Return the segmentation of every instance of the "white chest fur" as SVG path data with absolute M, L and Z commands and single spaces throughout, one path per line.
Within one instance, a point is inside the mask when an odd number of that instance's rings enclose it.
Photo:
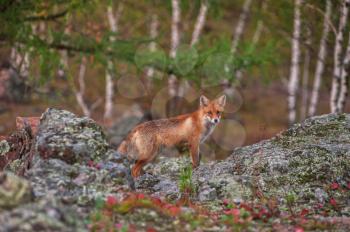
M 203 131 L 201 135 L 200 142 L 201 143 L 203 143 L 209 136 L 213 131 L 215 128 L 216 126 L 217 125 L 209 122 L 208 121 L 205 125 L 205 129 Z

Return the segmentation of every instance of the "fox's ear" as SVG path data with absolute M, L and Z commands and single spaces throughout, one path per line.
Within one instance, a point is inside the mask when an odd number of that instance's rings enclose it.
M 203 95 L 201 95 L 200 98 L 200 105 L 201 107 L 208 106 L 209 102 L 209 99 L 207 98 Z
M 222 107 L 224 107 L 226 103 L 226 95 L 223 95 L 217 99 L 217 103 Z

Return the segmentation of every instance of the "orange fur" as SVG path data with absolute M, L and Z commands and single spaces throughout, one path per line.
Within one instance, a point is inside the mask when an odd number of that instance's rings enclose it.
M 192 113 L 170 118 L 145 122 L 135 127 L 121 144 L 118 149 L 119 152 L 137 161 L 136 162 L 132 169 L 132 174 L 135 178 L 140 175 L 143 166 L 154 159 L 160 147 L 165 146 L 170 147 L 182 143 L 188 144 L 192 160 L 192 164 L 194 168 L 198 166 L 200 162 L 199 151 L 199 144 L 205 141 L 205 140 L 211 133 L 219 121 L 225 104 L 226 97 L 224 96 L 210 102 L 206 97 L 201 96 L 200 101 L 200 106 L 198 110 Z

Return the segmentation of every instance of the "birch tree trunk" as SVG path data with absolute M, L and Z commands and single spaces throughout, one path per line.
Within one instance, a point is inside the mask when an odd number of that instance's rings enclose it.
M 350 0 L 343 0 L 342 3 L 341 13 L 340 18 L 338 30 L 336 37 L 335 47 L 334 52 L 334 62 L 333 77 L 332 82 L 331 97 L 330 104 L 331 112 L 335 114 L 338 110 L 338 109 L 337 105 L 340 91 L 341 83 L 341 75 L 343 64 L 343 49 L 342 47 L 344 38 L 344 34 L 346 26 L 350 4 Z
M 105 100 L 104 119 L 110 119 L 112 116 L 113 106 L 114 86 L 113 79 L 115 75 L 114 70 L 114 66 L 112 61 L 108 61 L 107 64 L 106 75 Z M 123 5 L 119 4 L 116 14 L 114 14 L 114 11 L 112 5 L 107 6 L 107 16 L 110 28 L 111 31 L 115 33 L 118 32 L 118 22 L 122 9 Z M 115 42 L 115 37 L 111 35 L 110 40 L 111 43 Z
M 92 108 L 89 108 L 84 99 L 85 89 L 85 75 L 86 71 L 87 59 L 85 56 L 83 56 L 79 67 L 78 78 L 78 89 L 75 85 L 73 80 L 72 84 L 72 88 L 73 88 L 76 100 L 79 106 L 83 112 L 84 116 L 89 117 L 91 116 Z M 61 58 L 60 56 L 61 67 L 62 66 L 58 71 L 58 75 L 61 77 L 68 74 L 69 65 L 68 54 L 66 50 L 64 50 L 60 51 Z M 69 35 L 71 32 L 71 27 L 69 23 L 67 23 L 67 25 L 64 31 L 65 34 Z
M 252 5 L 252 0 L 245 0 L 243 6 L 242 11 L 239 17 L 238 21 L 234 30 L 232 42 L 231 47 L 231 54 L 234 55 L 237 51 L 238 45 L 240 41 L 243 34 L 248 17 L 250 11 L 251 3 Z M 223 89 L 225 94 L 229 96 L 233 96 L 234 92 L 234 90 L 229 80 L 226 79 L 222 81 L 222 83 Z M 239 71 L 238 70 L 235 74 L 238 79 L 243 74 Z
M 92 116 L 91 115 L 91 112 L 84 100 L 85 86 L 85 77 L 87 60 L 86 57 L 82 57 L 82 60 L 79 68 L 78 79 L 79 90 L 76 90 L 75 93 L 76 99 L 78 103 L 78 104 L 82 110 L 84 115 L 88 117 Z
M 300 9 L 302 4 L 302 0 L 295 0 L 294 13 L 294 24 L 292 44 L 292 54 L 291 61 L 290 76 L 288 86 L 288 104 L 289 114 L 288 116 L 289 120 L 289 124 L 293 124 L 296 120 L 296 107 L 297 91 L 299 83 L 300 65 L 300 45 L 301 23 L 301 13 Z
M 238 45 L 240 41 L 244 31 L 246 22 L 249 14 L 252 1 L 253 0 L 245 0 L 242 11 L 239 17 L 239 18 L 233 37 L 231 48 L 231 53 L 234 54 L 236 53 Z
M 171 33 L 171 42 L 170 57 L 175 59 L 176 55 L 177 47 L 179 46 L 180 36 L 179 38 L 179 33 L 180 13 L 180 8 L 179 1 L 177 0 L 173 0 L 171 1 L 172 5 L 172 12 Z M 178 87 L 178 81 L 175 75 L 171 74 L 168 81 L 169 93 L 170 97 L 174 97 L 177 95 Z
M 303 74 L 302 79 L 302 99 L 300 111 L 300 119 L 303 120 L 306 118 L 308 105 L 309 90 L 308 89 L 309 78 L 310 58 L 311 35 L 311 33 L 309 27 L 306 32 L 306 39 L 305 44 L 306 46 L 304 54 Z
M 338 113 L 342 113 L 344 109 L 346 102 L 346 97 L 347 99 L 350 77 L 349 75 L 350 71 L 350 32 L 349 34 L 348 43 L 345 56 L 344 61 L 342 68 L 341 75 L 341 83 L 339 96 L 337 104 L 337 111 Z
M 208 4 L 207 0 L 202 0 L 202 1 L 199 13 L 195 24 L 190 45 L 193 46 L 198 42 L 199 38 L 205 23 L 208 9 Z
M 158 35 L 158 29 L 159 23 L 158 16 L 155 14 L 153 14 L 151 19 L 150 28 L 150 37 L 153 41 L 151 42 L 149 46 L 149 50 L 152 52 L 155 52 L 156 50 L 156 42 L 154 41 Z M 152 82 L 151 78 L 153 78 L 155 71 L 153 67 L 149 67 L 146 72 L 147 82 L 147 88 L 148 90 L 152 89 Z
M 330 26 L 328 22 L 330 21 L 331 14 L 332 10 L 332 0 L 327 0 L 326 10 L 324 18 L 322 36 L 320 41 L 320 45 L 317 62 L 314 80 L 313 86 L 310 103 L 308 113 L 309 117 L 310 116 L 316 115 L 315 114 L 317 107 L 319 96 L 319 91 L 321 84 L 322 80 L 322 76 L 324 72 L 325 62 L 326 57 L 327 53 L 327 38 L 330 30 Z
M 257 27 L 254 33 L 252 41 L 253 46 L 256 46 L 257 45 L 259 41 L 264 28 L 264 24 L 262 19 L 259 19 L 257 23 Z M 261 11 L 264 12 L 267 10 L 267 0 L 264 0 L 262 4 L 262 8 Z

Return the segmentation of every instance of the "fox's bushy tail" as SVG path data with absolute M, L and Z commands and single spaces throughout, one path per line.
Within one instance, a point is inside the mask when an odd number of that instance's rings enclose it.
M 127 155 L 128 151 L 128 144 L 127 146 L 128 142 L 125 140 L 123 140 L 121 144 L 119 146 L 117 150 L 120 154 L 125 155 Z

